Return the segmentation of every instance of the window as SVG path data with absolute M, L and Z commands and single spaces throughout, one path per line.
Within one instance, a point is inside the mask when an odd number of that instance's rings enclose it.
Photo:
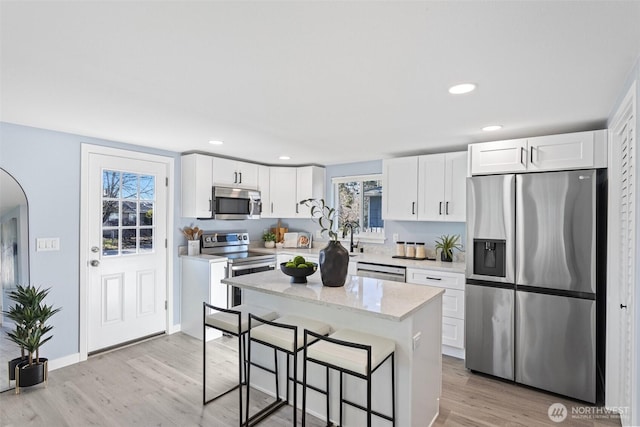
M 337 212 L 336 216 L 337 220 L 334 225 L 339 236 L 349 233 L 349 224 L 353 226 L 355 234 L 359 240 L 375 242 L 384 240 L 384 223 L 382 219 L 382 175 L 364 175 L 335 178 L 332 179 L 334 199 L 334 204 Z
M 108 256 L 126 255 L 153 252 L 153 210 L 155 199 L 155 177 L 120 171 L 104 170 L 102 174 L 102 234 L 103 238 L 102 247 L 103 255 Z

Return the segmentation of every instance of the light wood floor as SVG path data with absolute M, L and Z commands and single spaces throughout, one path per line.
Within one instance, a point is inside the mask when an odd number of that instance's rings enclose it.
M 40 385 L 24 389 L 19 396 L 10 391 L 0 394 L 0 426 L 159 426 L 237 426 L 237 393 L 232 393 L 203 407 L 201 403 L 201 369 L 202 359 L 201 342 L 179 332 L 170 336 L 162 336 L 145 342 L 91 357 L 88 361 L 51 372 L 48 386 Z M 577 420 L 570 417 L 561 424 L 552 423 L 547 415 L 548 406 L 556 402 L 564 403 L 569 409 L 583 405 L 547 394 L 469 373 L 464 369 L 462 361 L 445 356 L 443 367 L 443 393 L 437 426 L 467 426 L 620 425 L 618 420 Z M 237 353 L 232 340 L 222 339 L 208 343 L 212 357 L 207 369 L 217 384 L 235 381 Z M 260 425 L 267 426 L 291 426 L 291 408 L 286 407 Z M 252 404 L 264 405 L 266 397 L 252 392 Z M 311 427 L 323 425 L 319 420 L 311 417 L 307 425 Z

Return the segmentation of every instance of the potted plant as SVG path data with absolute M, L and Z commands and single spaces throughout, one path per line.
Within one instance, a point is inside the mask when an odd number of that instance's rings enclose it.
M 262 238 L 263 239 L 265 248 L 273 248 L 275 247 L 276 239 L 276 234 L 270 231 L 265 231 L 262 237 Z
M 5 313 L 9 319 L 14 322 L 14 330 L 8 333 L 8 339 L 17 344 L 21 349 L 21 357 L 9 362 L 10 376 L 16 380 L 16 392 L 19 392 L 19 387 L 31 386 L 45 381 L 47 377 L 47 359 L 40 357 L 39 350 L 41 346 L 52 338 L 52 336 L 44 337 L 47 333 L 51 331 L 53 327 L 47 324 L 48 320 L 61 309 L 50 306 L 43 303 L 50 290 L 29 285 L 25 286 L 18 285 L 15 290 L 11 291 L 7 297 L 16 303 Z M 10 375 L 12 370 L 14 375 Z
M 449 262 L 453 262 L 453 249 L 461 250 L 462 246 L 458 242 L 460 235 L 443 235 L 435 241 L 435 250 L 441 249 L 441 261 Z
M 336 212 L 334 208 L 328 207 L 323 199 L 311 199 L 300 200 L 299 204 L 309 207 L 311 216 L 321 226 L 321 233 L 327 232 L 330 239 L 328 245 L 319 252 L 319 263 L 322 281 L 324 286 L 336 287 L 343 286 L 347 278 L 349 259 L 349 252 L 341 244 L 338 240 L 338 236 L 333 227 Z

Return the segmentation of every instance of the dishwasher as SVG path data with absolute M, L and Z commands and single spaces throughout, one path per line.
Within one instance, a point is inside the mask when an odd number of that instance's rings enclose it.
M 406 274 L 406 268 L 404 267 L 393 266 L 364 262 L 357 262 L 357 275 L 363 277 L 368 277 L 391 281 L 405 282 Z

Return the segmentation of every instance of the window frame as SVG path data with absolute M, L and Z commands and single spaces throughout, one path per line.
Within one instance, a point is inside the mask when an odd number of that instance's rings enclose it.
M 373 180 L 383 182 L 383 173 L 377 174 L 369 174 L 332 177 L 331 180 L 333 196 L 333 205 L 336 210 L 336 216 L 340 208 L 339 197 L 338 184 L 357 181 L 360 182 L 369 181 Z M 371 243 L 384 244 L 386 239 L 385 234 L 385 228 L 383 225 L 380 232 L 375 232 L 369 231 L 365 232 L 361 231 L 362 226 L 358 229 L 358 233 L 354 234 L 354 239 L 362 243 Z M 335 221 L 333 228 L 336 233 L 338 233 L 338 221 Z M 364 194 L 364 193 L 362 192 L 361 197 L 363 202 Z M 346 241 L 349 239 L 342 239 L 340 236 L 339 240 Z M 365 206 L 362 202 L 360 206 Z M 363 217 L 360 217 L 360 221 L 362 221 Z M 384 192 L 384 187 L 382 187 L 382 191 Z

